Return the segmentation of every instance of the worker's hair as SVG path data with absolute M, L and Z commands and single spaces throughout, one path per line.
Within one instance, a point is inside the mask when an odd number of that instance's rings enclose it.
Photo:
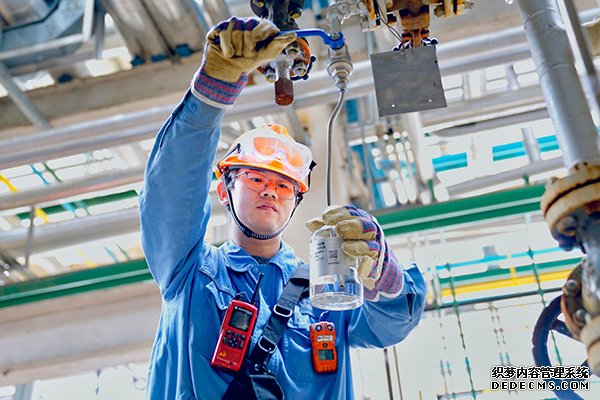
M 224 183 L 226 188 L 230 191 L 234 189 L 235 181 L 235 180 L 234 176 L 238 173 L 238 169 L 236 168 L 231 169 L 231 168 L 226 170 L 222 177 Z

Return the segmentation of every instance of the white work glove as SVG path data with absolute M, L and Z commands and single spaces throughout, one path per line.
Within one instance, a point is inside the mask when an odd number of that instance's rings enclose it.
M 279 30 L 270 20 L 244 19 L 233 17 L 216 25 L 208 33 L 202 65 L 193 78 L 191 88 L 194 95 L 201 100 L 219 108 L 231 108 L 233 104 L 248 80 L 247 74 L 260 66 L 272 60 L 290 43 L 297 39 L 294 33 L 278 35 Z
M 359 260 L 358 274 L 364 284 L 364 295 L 367 300 L 378 301 L 380 295 L 390 298 L 398 296 L 402 290 L 404 274 L 403 269 L 398 263 L 394 255 L 389 249 L 384 239 L 382 230 L 375 218 L 366 212 L 350 205 L 344 206 L 333 205 L 325 209 L 321 217 L 310 220 L 306 223 L 307 228 L 313 232 L 325 225 L 334 226 L 338 237 L 343 238 L 342 250 L 349 256 Z

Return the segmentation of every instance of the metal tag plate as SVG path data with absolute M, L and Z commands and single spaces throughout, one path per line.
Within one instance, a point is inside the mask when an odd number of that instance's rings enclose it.
M 371 59 L 379 116 L 385 116 L 437 108 L 446 107 L 446 102 L 442 85 L 440 72 L 437 60 L 435 46 L 426 46 L 370 55 Z

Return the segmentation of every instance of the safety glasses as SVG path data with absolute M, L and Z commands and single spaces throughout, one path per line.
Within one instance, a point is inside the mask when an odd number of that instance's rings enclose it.
M 247 188 L 255 192 L 263 192 L 273 181 L 277 195 L 284 199 L 293 199 L 299 191 L 298 187 L 291 182 L 285 179 L 277 180 L 270 179 L 266 176 L 256 171 L 244 171 L 234 175 L 234 178 L 240 178 Z

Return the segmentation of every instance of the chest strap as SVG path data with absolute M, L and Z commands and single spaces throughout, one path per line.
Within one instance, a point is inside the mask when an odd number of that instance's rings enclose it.
M 262 333 L 253 349 L 246 358 L 242 367 L 234 377 L 222 399 L 227 400 L 250 399 L 273 400 L 279 400 L 284 398 L 283 392 L 272 373 L 268 370 L 267 365 L 284 333 L 288 320 L 292 316 L 295 305 L 303 298 L 308 296 L 309 278 L 309 268 L 307 264 L 301 263 L 285 286 L 277 304 L 273 308 L 271 315 L 264 328 Z
M 249 355 L 248 360 L 255 369 L 261 368 L 265 368 L 276 348 L 279 341 L 285 330 L 288 321 L 293 314 L 294 306 L 304 297 L 308 296 L 309 278 L 309 268 L 307 264 L 302 263 L 298 267 L 284 288 L 282 294 L 277 303 L 273 308 L 272 313 L 264 328 L 262 333 Z

